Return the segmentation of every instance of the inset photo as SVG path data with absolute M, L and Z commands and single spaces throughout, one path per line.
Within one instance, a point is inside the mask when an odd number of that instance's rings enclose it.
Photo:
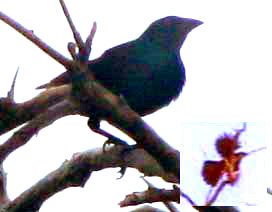
M 183 143 L 184 144 L 181 153 L 181 187 L 182 191 L 185 195 L 182 201 L 197 205 L 209 206 L 213 205 L 228 206 L 258 206 L 264 203 L 266 187 L 265 176 L 265 161 L 267 149 L 265 134 L 265 124 L 261 123 L 239 122 L 235 123 L 186 123 L 182 125 Z

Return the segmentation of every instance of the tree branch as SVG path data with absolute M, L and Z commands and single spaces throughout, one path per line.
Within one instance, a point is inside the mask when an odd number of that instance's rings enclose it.
M 79 33 L 76 29 L 75 25 L 74 25 L 70 15 L 66 6 L 63 0 L 60 0 L 60 3 L 62 7 L 64 14 L 68 22 L 72 32 L 77 45 L 79 49 L 84 48 L 85 45 Z
M 205 205 L 205 206 L 209 206 L 213 204 L 212 203 L 215 201 L 222 190 L 222 189 L 230 182 L 226 180 L 220 183 L 222 184 L 219 185 L 211 199 L 206 202 Z
M 147 191 L 141 192 L 135 192 L 131 194 L 127 195 L 125 199 L 119 203 L 120 207 L 133 206 L 146 203 L 163 202 L 171 212 L 177 212 L 176 208 L 171 204 L 169 203 L 173 201 L 179 203 L 180 199 L 180 194 L 179 189 L 165 190 L 167 189 L 158 189 L 154 187 L 149 186 Z
M 10 201 L 7 194 L 6 186 L 7 182 L 7 177 L 6 179 L 7 174 L 5 172 L 2 164 L 0 164 L 0 208 L 5 204 L 9 202 Z
M 118 145 L 116 146 L 107 147 L 106 151 L 103 151 L 103 148 L 98 148 L 83 152 L 74 154 L 71 160 L 65 162 L 56 170 L 50 173 L 29 189 L 16 198 L 15 200 L 7 202 L 0 211 L 1 212 L 14 212 L 25 211 L 26 207 L 28 212 L 37 211 L 46 200 L 55 194 L 67 188 L 72 187 L 83 187 L 93 171 L 97 171 L 102 170 L 106 168 L 111 168 L 123 166 L 126 160 L 127 159 L 123 160 L 122 153 L 127 147 Z M 132 153 L 136 158 L 137 152 Z M 124 165 L 131 166 L 131 162 Z M 150 167 L 155 164 L 149 164 Z
M 41 114 L 34 119 L 32 120 L 26 125 L 13 134 L 11 138 L 7 140 L 4 144 L 0 145 L 0 165 L 5 160 L 10 153 L 27 143 L 32 137 L 33 135 L 37 134 L 39 130 L 49 125 L 56 120 L 64 116 L 73 114 L 75 109 L 71 102 L 65 100 L 51 107 L 45 112 Z
M 157 188 L 143 177 L 141 178 L 145 181 L 148 186 L 148 190 L 143 192 L 134 192 L 133 194 L 127 195 L 125 199 L 119 203 L 120 207 L 124 207 L 128 206 L 141 204 L 146 203 L 163 202 L 163 204 L 167 207 L 170 212 L 178 212 L 177 208 L 176 208 L 172 202 L 173 201 L 179 203 L 180 203 L 180 189 L 176 186 L 174 185 L 172 190 L 159 189 Z
M 0 10 L 0 19 L 17 31 L 40 48 L 42 50 L 51 57 L 53 58 L 61 64 L 68 69 L 71 67 L 72 61 L 71 61 L 67 58 L 59 53 L 44 42 L 37 36 L 32 31 L 25 28 L 17 22 L 4 14 Z
M 71 90 L 71 85 L 63 85 L 65 86 L 54 87 L 56 88 L 49 89 L 41 93 L 36 97 L 30 100 L 23 103 L 16 104 L 15 102 L 9 102 L 8 105 L 5 97 L 0 100 L 0 135 L 1 135 L 15 128 L 39 115 L 44 112 L 48 110 L 48 108 L 62 101 L 70 96 Z

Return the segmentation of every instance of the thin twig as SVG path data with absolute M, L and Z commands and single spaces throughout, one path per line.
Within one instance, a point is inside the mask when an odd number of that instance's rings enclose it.
M 47 54 L 51 57 L 53 58 L 68 69 L 71 67 L 71 62 L 69 59 L 62 55 L 44 42 L 32 32 L 32 31 L 25 28 L 17 22 L 6 15 L 0 11 L 0 19 L 17 31 L 28 39 L 32 42 Z
M 19 67 L 18 67 L 13 80 L 10 91 L 8 92 L 7 97 L 11 102 L 14 102 L 14 94 L 15 84 L 17 76 L 19 69 Z
M 66 6 L 63 0 L 60 0 L 60 3 L 62 7 L 64 13 L 71 29 L 75 40 L 79 49 L 83 49 L 85 45 L 80 35 L 76 29 L 74 24 L 73 23 L 73 22 Z
M 71 42 L 69 42 L 67 48 L 70 54 L 75 61 L 77 58 L 76 50 L 76 46 L 75 43 Z
M 235 130 L 236 132 L 235 136 L 234 134 L 234 139 L 238 141 L 239 137 L 240 137 L 241 133 L 245 131 L 247 126 L 247 125 L 246 121 L 244 124 L 243 122 L 243 128 L 241 129 Z
M 196 203 L 186 194 L 180 190 L 180 192 L 181 196 L 187 200 L 192 206 L 196 205 Z
M 255 153 L 262 150 L 266 149 L 266 147 L 262 147 L 257 149 L 256 149 L 249 152 L 246 154 L 250 154 Z
M 93 25 L 92 29 L 88 37 L 87 38 L 85 43 L 86 47 L 86 54 L 87 54 L 89 55 L 91 51 L 92 42 L 97 29 L 97 25 L 95 21 L 93 24 Z
M 206 202 L 205 206 L 211 206 L 211 205 L 217 198 L 220 192 L 221 192 L 225 185 L 229 183 L 229 181 L 225 180 L 227 181 L 224 181 L 221 183 L 212 197 L 208 202 Z

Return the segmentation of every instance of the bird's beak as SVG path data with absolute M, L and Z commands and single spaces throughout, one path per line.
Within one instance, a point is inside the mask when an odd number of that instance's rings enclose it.
M 191 19 L 187 18 L 181 23 L 180 22 L 181 30 L 183 30 L 183 31 L 188 33 L 190 32 L 195 28 L 203 24 L 203 22 L 195 19 Z
M 198 20 L 192 19 L 191 18 L 191 23 L 192 29 L 193 29 L 203 24 L 203 22 Z

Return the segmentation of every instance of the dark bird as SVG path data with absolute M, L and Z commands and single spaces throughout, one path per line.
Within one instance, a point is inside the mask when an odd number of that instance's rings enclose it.
M 185 82 L 185 69 L 180 56 L 180 49 L 184 42 L 189 32 L 196 27 L 203 23 L 197 20 L 173 16 L 169 16 L 158 20 L 152 23 L 142 35 L 137 39 L 114 47 L 104 52 L 102 56 L 89 62 L 88 66 L 88 70 L 93 73 L 97 81 L 107 88 L 116 95 L 122 95 L 130 107 L 141 116 L 150 114 L 167 105 L 173 100 L 177 98 L 181 92 Z M 38 89 L 58 86 L 72 82 L 70 72 L 65 72 L 47 84 L 38 87 Z

